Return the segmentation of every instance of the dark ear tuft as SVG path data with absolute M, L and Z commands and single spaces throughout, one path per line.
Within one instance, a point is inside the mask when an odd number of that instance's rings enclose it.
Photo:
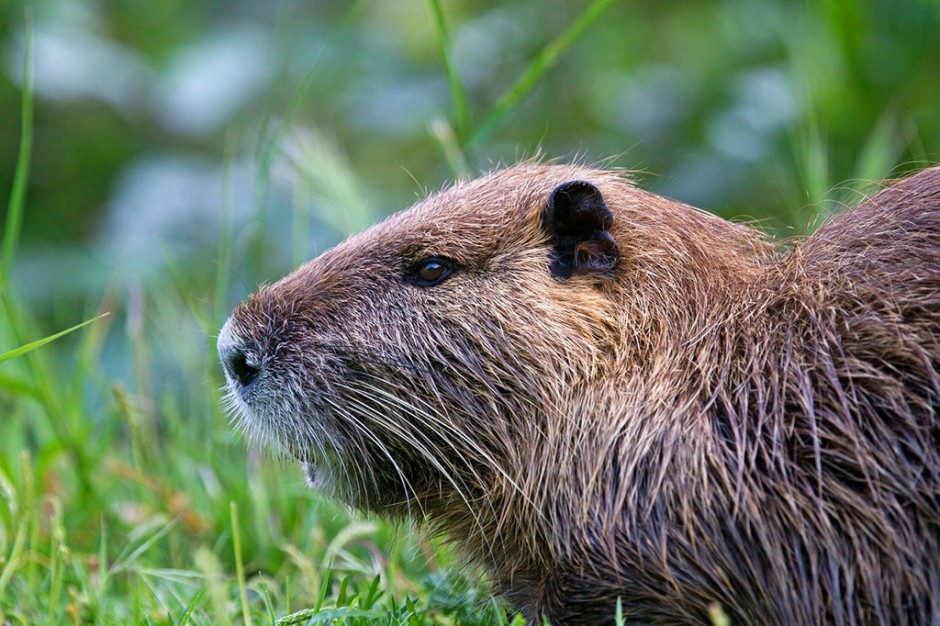
M 609 231 L 614 219 L 598 188 L 587 181 L 571 181 L 556 187 L 550 196 L 543 214 L 543 225 L 552 236 L 553 248 L 550 267 L 553 277 L 569 278 L 573 275 L 607 271 L 616 267 L 620 259 L 620 250 Z

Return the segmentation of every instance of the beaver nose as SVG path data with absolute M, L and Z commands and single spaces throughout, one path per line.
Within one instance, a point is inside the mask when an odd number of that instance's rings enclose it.
M 261 372 L 261 367 L 250 358 L 245 348 L 241 346 L 227 346 L 220 349 L 220 357 L 224 369 L 229 379 L 236 382 L 242 388 L 248 387 L 258 376 Z
M 218 336 L 217 345 L 218 354 L 227 379 L 232 385 L 241 388 L 245 388 L 258 378 L 261 371 L 260 362 L 250 354 L 248 348 L 243 340 L 239 339 L 234 331 L 235 323 L 231 317 L 223 326 Z

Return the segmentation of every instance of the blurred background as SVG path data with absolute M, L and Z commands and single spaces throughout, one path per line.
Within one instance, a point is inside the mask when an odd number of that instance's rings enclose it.
M 830 211 L 859 199 L 875 182 L 940 161 L 940 3 L 936 0 L 701 0 L 588 2 L 572 0 L 393 2 L 385 0 L 204 0 L 35 0 L 0 4 L 0 224 L 6 223 L 7 199 L 17 167 L 27 50 L 34 121 L 24 219 L 10 274 L 7 315 L 0 322 L 0 352 L 105 312 L 110 316 L 30 357 L 0 364 L 0 486 L 24 484 L 19 452 L 29 449 L 35 493 L 56 503 L 77 552 L 96 553 L 102 523 L 131 544 L 140 528 L 183 518 L 184 538 L 161 540 L 152 563 L 207 572 L 231 570 L 229 500 L 256 514 L 243 540 L 251 568 L 272 574 L 302 562 L 296 554 L 324 553 L 332 540 L 319 503 L 304 490 L 296 467 L 246 451 L 219 408 L 220 375 L 214 357 L 214 334 L 232 307 L 263 281 L 272 281 L 342 238 L 452 180 L 531 157 L 576 159 L 634 170 L 641 186 L 731 218 L 755 220 L 779 236 L 804 234 Z M 0 555 L 12 546 L 16 511 L 0 514 Z M 203 548 L 219 560 L 218 566 L 187 560 Z M 329 509 L 335 527 L 349 529 L 346 513 Z

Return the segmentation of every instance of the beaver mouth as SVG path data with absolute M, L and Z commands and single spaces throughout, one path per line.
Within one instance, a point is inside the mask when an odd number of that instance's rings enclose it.
M 315 442 L 292 437 L 291 433 L 297 430 L 292 424 L 296 421 L 292 416 L 294 412 L 288 407 L 272 405 L 271 400 L 263 391 L 262 385 L 249 389 L 231 384 L 225 386 L 224 402 L 230 423 L 254 445 L 259 445 L 273 452 L 276 456 L 289 457 L 302 463 L 323 461 L 316 458 L 318 447 Z

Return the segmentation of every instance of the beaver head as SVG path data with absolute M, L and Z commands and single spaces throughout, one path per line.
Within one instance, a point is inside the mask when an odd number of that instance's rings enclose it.
M 263 287 L 237 308 L 220 333 L 218 344 L 232 404 L 245 430 L 275 443 L 303 461 L 311 484 L 355 506 L 392 512 L 415 503 L 424 508 L 439 500 L 478 498 L 481 486 L 509 478 L 509 469 L 527 431 L 540 429 L 545 415 L 574 381 L 595 377 L 617 334 L 610 287 L 621 259 L 621 250 L 611 233 L 612 215 L 600 189 L 624 183 L 620 178 L 571 167 L 526 166 L 454 187 L 347 240 L 273 285 Z

